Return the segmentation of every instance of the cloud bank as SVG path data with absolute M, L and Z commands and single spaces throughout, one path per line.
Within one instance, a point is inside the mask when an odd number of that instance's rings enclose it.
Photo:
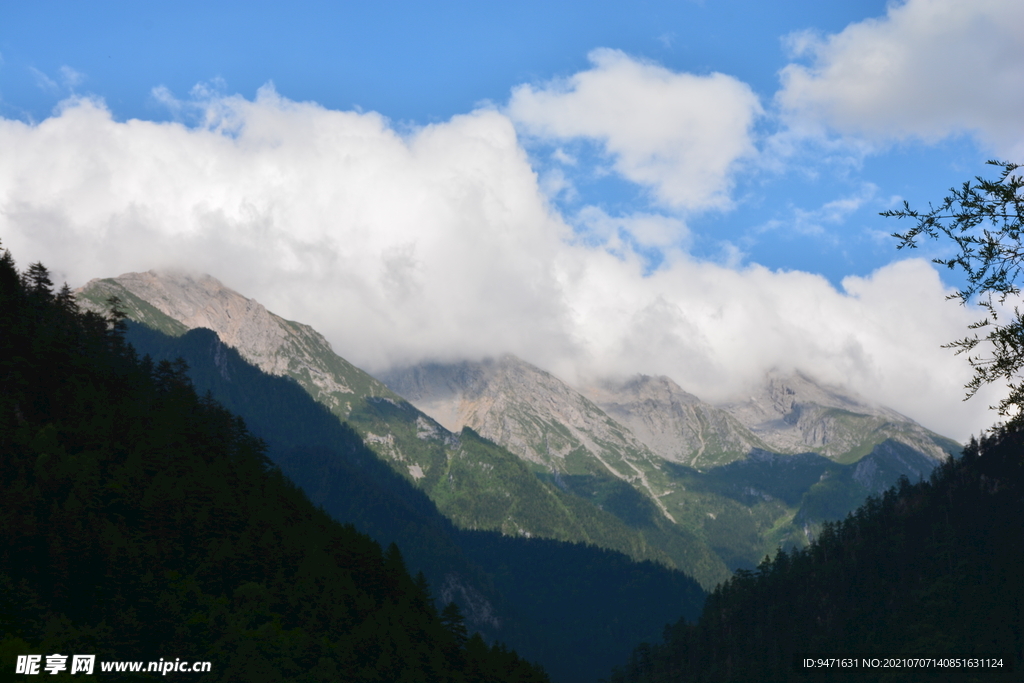
M 741 390 L 770 367 L 798 368 L 861 392 L 961 440 L 990 422 L 985 396 L 965 405 L 958 401 L 968 368 L 938 345 L 962 334 L 971 314 L 943 300 L 945 292 L 933 267 L 921 261 L 902 261 L 862 278 L 848 278 L 839 292 L 820 276 L 798 272 L 772 272 L 759 266 L 735 269 L 696 260 L 671 246 L 657 271 L 644 274 L 644 260 L 614 235 L 626 228 L 659 245 L 686 226 L 663 216 L 632 217 L 627 227 L 593 208 L 587 216 L 598 238 L 581 241 L 547 200 L 509 116 L 488 108 L 401 135 L 379 114 L 331 111 L 312 103 L 292 102 L 265 86 L 254 100 L 213 95 L 196 104 L 203 125 L 114 120 L 102 103 L 87 99 L 70 100 L 54 116 L 36 125 L 0 119 L 0 237 L 23 266 L 40 259 L 70 285 L 127 272 L 180 266 L 209 273 L 287 318 L 309 323 L 327 335 L 337 352 L 370 371 L 426 359 L 451 360 L 512 352 L 573 382 L 600 374 L 668 374 L 697 395 L 716 400 Z M 693 196 L 704 202 L 725 191 L 726 175 Z M 674 198 L 679 181 L 670 176 L 663 190 Z
M 594 68 L 539 87 L 524 84 L 513 89 L 507 113 L 529 134 L 551 140 L 586 138 L 599 142 L 613 161 L 614 169 L 626 179 L 650 189 L 659 204 L 672 209 L 702 209 L 727 205 L 731 174 L 738 160 L 754 152 L 751 129 L 757 116 L 761 114 L 760 102 L 748 85 L 720 72 L 705 76 L 673 72 L 661 66 L 636 60 L 618 50 L 598 49 L 588 55 Z
M 1016 0 L 909 0 L 890 5 L 885 16 L 852 24 L 838 34 L 822 36 L 809 32 L 789 36 L 788 42 L 795 56 L 808 59 L 810 64 L 790 64 L 781 71 L 782 88 L 776 98 L 796 127 L 822 123 L 844 134 L 858 135 L 877 142 L 914 138 L 931 141 L 958 134 L 973 134 L 991 151 L 1005 158 L 1024 158 L 1024 33 L 1024 4 Z

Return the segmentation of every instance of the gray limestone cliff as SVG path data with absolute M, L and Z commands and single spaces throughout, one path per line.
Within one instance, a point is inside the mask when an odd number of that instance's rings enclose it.
M 769 445 L 753 433 L 734 416 L 705 402 L 685 391 L 669 377 L 638 375 L 626 381 L 603 381 L 587 387 L 584 393 L 614 419 L 629 429 L 639 440 L 664 459 L 699 469 L 722 465 L 745 456 L 753 449 L 769 449 Z
M 651 498 L 667 517 L 672 518 L 659 499 L 666 489 L 652 474 L 660 468 L 659 458 L 628 430 L 611 418 L 590 400 L 554 376 L 510 354 L 497 359 L 444 365 L 426 364 L 382 374 L 381 379 L 393 390 L 453 431 L 467 426 L 541 469 L 554 473 L 585 474 L 609 474 L 634 485 Z
M 118 296 L 130 318 L 169 334 L 181 334 L 189 329 L 206 328 L 215 331 L 223 342 L 236 349 L 248 361 L 269 374 L 292 377 L 316 399 L 344 418 L 351 412 L 354 399 L 372 396 L 396 398 L 383 384 L 333 353 L 329 342 L 310 326 L 284 319 L 267 310 L 263 305 L 232 290 L 208 275 L 196 275 L 180 271 L 128 273 L 115 278 L 93 280 L 75 292 L 83 306 L 101 312 L 107 311 L 106 300 L 111 296 Z
M 815 452 L 842 463 L 855 462 L 867 455 L 878 445 L 891 439 L 920 452 L 936 462 L 961 449 L 956 442 L 931 432 L 912 420 L 886 407 L 877 405 L 844 389 L 823 385 L 798 372 L 785 374 L 772 371 L 758 388 L 748 396 L 719 406 L 746 426 L 773 451 L 784 453 Z

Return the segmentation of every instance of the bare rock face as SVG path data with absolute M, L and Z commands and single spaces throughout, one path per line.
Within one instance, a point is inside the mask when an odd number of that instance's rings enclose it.
M 605 381 L 585 389 L 584 393 L 614 419 L 626 427 L 655 453 L 667 460 L 701 469 L 724 464 L 743 457 L 755 449 L 768 449 L 767 445 L 731 414 L 706 403 L 684 390 L 670 378 L 663 376 L 654 377 L 638 375 L 624 382 Z
M 823 385 L 798 372 L 786 374 L 774 372 L 767 375 L 763 384 L 749 396 L 718 406 L 746 426 L 772 450 L 782 453 L 815 452 L 841 462 L 854 462 L 888 439 L 893 439 L 914 449 L 937 461 L 945 458 L 948 452 L 958 450 L 957 444 L 927 430 L 909 418 L 840 388 Z
M 642 445 L 585 397 L 554 376 L 511 355 L 500 358 L 446 365 L 426 364 L 383 374 L 382 378 L 388 386 L 453 432 L 467 426 L 483 436 L 504 446 L 526 460 L 564 471 L 566 455 L 581 447 L 600 454 L 612 447 L 642 449 Z
M 189 329 L 206 328 L 215 331 L 224 343 L 239 350 L 246 359 L 270 374 L 285 375 L 288 364 L 281 352 L 295 336 L 288 328 L 287 322 L 266 310 L 262 304 L 242 296 L 208 275 L 193 275 L 181 272 L 167 272 L 160 274 L 151 271 L 144 273 L 127 273 L 115 279 L 167 315 L 185 324 Z
M 115 278 L 91 281 L 76 293 L 88 308 L 103 309 L 102 302 L 112 295 L 120 296 L 133 318 L 146 320 L 144 309 L 149 306 L 186 329 L 205 328 L 213 330 L 224 343 L 238 350 L 245 359 L 270 374 L 292 377 L 307 389 L 312 396 L 338 414 L 347 415 L 354 394 L 393 396 L 383 385 L 334 354 L 328 341 L 311 327 L 284 319 L 268 311 L 263 305 L 232 290 L 211 276 L 175 271 L 160 272 L 150 271 L 143 273 L 128 273 Z M 171 331 L 171 322 L 156 328 Z
M 642 460 L 652 455 L 704 471 L 743 458 L 756 449 L 786 454 L 813 452 L 845 464 L 857 461 L 891 438 L 938 462 L 959 445 L 929 431 L 899 413 L 874 404 L 846 390 L 821 384 L 802 374 L 768 373 L 763 384 L 747 397 L 716 406 L 701 401 L 667 377 L 636 376 L 625 381 L 607 380 L 596 382 L 578 391 L 549 374 L 512 356 L 476 363 L 424 364 L 384 374 L 384 383 L 454 432 L 466 425 L 525 459 L 555 471 L 568 471 L 564 458 L 581 448 L 615 472 L 628 473 L 628 469 L 610 466 L 618 453 L 632 453 Z
M 509 354 L 498 359 L 452 364 L 424 364 L 382 375 L 383 382 L 453 432 L 468 427 L 542 469 L 557 473 L 582 474 L 595 471 L 604 471 L 630 483 L 650 497 L 666 516 L 671 518 L 659 499 L 666 489 L 657 483 L 658 457 L 628 430 L 611 418 L 590 400 L 554 376 Z

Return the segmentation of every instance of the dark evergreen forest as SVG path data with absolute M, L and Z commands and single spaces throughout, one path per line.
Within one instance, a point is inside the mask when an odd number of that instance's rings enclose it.
M 810 547 L 766 558 L 755 571 L 739 571 L 711 594 L 697 622 L 682 620 L 666 629 L 662 645 L 642 644 L 611 677 L 612 683 L 683 681 L 1024 681 L 1024 432 L 1000 429 L 968 445 L 960 458 L 947 460 L 926 480 L 913 485 L 905 479 L 880 497 L 873 497 L 843 521 L 826 524 Z M 794 655 L 811 654 L 905 657 L 997 656 L 1003 659 L 1003 669 L 873 670 L 834 668 L 808 675 L 793 668 Z
M 196 395 L 184 364 L 139 357 L 125 339 L 125 321 L 79 311 L 67 286 L 55 294 L 46 268 L 36 263 L 20 274 L 9 252 L 1 252 L 0 265 L 0 675 L 12 678 L 17 654 L 95 654 L 98 660 L 211 660 L 212 671 L 191 680 L 230 681 L 547 681 L 545 672 L 500 644 L 487 645 L 479 635 L 470 636 L 456 606 L 439 611 L 425 577 L 412 578 L 396 545 L 383 550 L 378 543 L 319 509 L 267 459 L 265 444 L 249 432 L 242 421 L 211 399 Z

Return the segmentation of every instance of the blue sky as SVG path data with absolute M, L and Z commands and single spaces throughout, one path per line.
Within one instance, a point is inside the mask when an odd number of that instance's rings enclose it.
M 906 199 L 916 207 L 941 198 L 947 188 L 986 171 L 984 160 L 1024 156 L 1024 13 L 1016 0 L 875 2 L 706 2 L 337 3 L 4 3 L 0 12 L 0 177 L 0 238 L 22 263 L 41 259 L 72 285 L 130 270 L 169 267 L 202 268 L 271 308 L 324 330 L 340 353 L 372 370 L 406 362 L 514 352 L 570 378 L 628 372 L 666 373 L 701 396 L 735 391 L 770 367 L 795 367 L 869 393 L 935 428 L 954 421 L 957 439 L 992 419 L 983 409 L 957 404 L 965 369 L 936 346 L 961 334 L 970 314 L 940 300 L 956 280 L 897 250 L 889 233 L 904 227 L 876 215 Z M 942 255 L 938 244 L 910 256 Z M 333 304 L 309 291 L 330 290 Z
M 249 96 L 270 79 L 292 100 L 313 100 L 334 110 L 358 107 L 383 112 L 393 119 L 425 123 L 468 111 L 480 100 L 504 101 L 512 85 L 571 74 L 587 66 L 586 54 L 596 47 L 612 47 L 659 62 L 676 71 L 732 73 L 769 97 L 778 86 L 776 72 L 786 61 L 780 37 L 808 28 L 834 33 L 852 22 L 884 13 L 885 2 L 813 3 L 692 2 L 488 3 L 299 3 L 293 7 L 271 2 L 175 3 L 49 2 L 44 5 L 6 2 L 3 34 L 5 115 L 47 116 L 55 101 L 38 87 L 33 68 L 56 78 L 61 67 L 70 66 L 87 76 L 82 90 L 101 93 L 120 116 L 150 118 L 161 114 L 147 96 L 156 83 L 183 94 L 199 82 L 225 78 L 231 91 Z
M 675 2 L 519 3 L 301 3 L 297 8 L 276 3 L 7 3 L 0 33 L 0 114 L 7 118 L 42 121 L 71 93 L 102 97 L 115 119 L 169 120 L 174 114 L 151 93 L 157 85 L 184 99 L 197 84 L 252 99 L 258 88 L 272 81 L 278 93 L 294 101 L 314 101 L 329 109 L 376 111 L 400 128 L 444 121 L 484 103 L 506 104 L 512 88 L 523 83 L 541 83 L 586 70 L 590 50 L 606 46 L 679 72 L 728 74 L 749 85 L 769 110 L 754 126 L 762 140 L 781 129 L 771 110 L 771 99 L 780 87 L 779 71 L 791 61 L 786 37 L 805 30 L 835 34 L 850 24 L 885 14 L 885 2 Z M 783 171 L 765 171 L 736 177 L 735 204 L 727 211 L 709 211 L 689 220 L 694 255 L 721 259 L 723 240 L 741 249 L 747 259 L 771 268 L 819 271 L 837 285 L 845 275 L 867 273 L 897 258 L 892 241 L 878 235 L 896 228 L 876 216 L 897 196 L 921 203 L 983 170 L 982 162 L 993 152 L 957 135 L 936 144 L 904 143 L 882 153 L 854 159 L 810 149 Z M 648 206 L 644 187 L 593 170 L 603 166 L 600 146 L 576 139 L 575 146 L 589 163 L 572 175 L 580 196 L 575 200 L 555 199 L 570 214 L 581 205 L 597 204 L 614 214 Z M 827 203 L 865 195 L 867 184 L 879 189 L 840 222 L 815 220 Z M 544 145 L 533 145 L 538 169 L 544 168 Z M 652 266 L 659 262 L 660 252 L 646 250 Z

